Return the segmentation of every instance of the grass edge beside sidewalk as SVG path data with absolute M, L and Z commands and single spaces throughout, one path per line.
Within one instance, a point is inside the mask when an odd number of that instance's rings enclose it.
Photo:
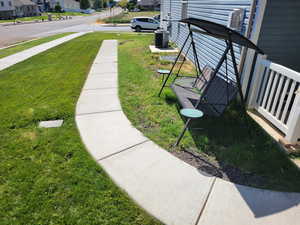
M 70 35 L 74 33 L 75 32 L 69 32 L 65 33 L 62 33 L 49 36 L 36 39 L 32 40 L 26 41 L 23 43 L 21 42 L 14 45 L 13 46 L 1 49 L 0 50 L 0 59 L 28 49 L 54 40 Z

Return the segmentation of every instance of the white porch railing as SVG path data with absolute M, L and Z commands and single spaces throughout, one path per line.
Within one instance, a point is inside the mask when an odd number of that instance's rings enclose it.
M 265 56 L 258 56 L 257 62 L 255 68 L 253 82 L 250 92 L 249 99 L 249 106 L 254 108 L 283 133 L 285 134 L 286 141 L 293 144 L 299 141 L 300 135 L 300 73 L 267 60 L 266 60 Z

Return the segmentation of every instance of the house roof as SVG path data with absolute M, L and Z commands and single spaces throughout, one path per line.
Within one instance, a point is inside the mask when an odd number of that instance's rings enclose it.
M 193 31 L 202 33 L 203 34 L 230 41 L 239 45 L 253 49 L 259 53 L 263 54 L 263 51 L 259 48 L 252 42 L 250 40 L 239 33 L 223 25 L 219 24 L 209 21 L 200 19 L 192 18 L 188 18 L 186 19 L 180 20 L 180 22 L 189 24 L 201 29 L 202 30 L 197 30 L 193 29 Z
M 35 5 L 37 4 L 29 0 L 13 0 L 13 5 L 16 6 L 31 5 Z

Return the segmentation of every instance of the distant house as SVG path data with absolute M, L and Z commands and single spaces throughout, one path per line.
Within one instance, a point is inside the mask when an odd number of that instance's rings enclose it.
M 80 5 L 79 1 L 71 0 L 50 0 L 46 2 L 49 2 L 50 9 L 54 9 L 57 4 L 59 4 L 61 7 L 63 11 L 76 12 L 81 12 Z
M 0 19 L 11 19 L 17 17 L 36 16 L 40 15 L 40 11 L 37 4 L 29 0 L 0 0 Z
M 0 19 L 9 19 L 13 17 L 14 15 L 14 7 L 12 3 L 12 0 L 0 0 Z
M 54 10 L 56 5 L 60 5 L 62 10 L 62 11 L 71 12 L 81 12 L 79 0 L 78 1 L 74 0 L 31 0 L 34 2 L 38 5 L 38 7 L 41 12 L 52 11 Z
M 141 0 L 137 2 L 137 6 L 141 8 L 141 9 L 148 10 L 160 10 L 160 6 L 161 2 L 160 0 Z
M 37 4 L 29 0 L 13 0 L 13 5 L 15 8 L 15 16 L 18 17 L 37 16 L 41 14 L 38 8 Z
M 48 5 L 49 6 L 45 0 L 30 0 L 35 3 L 36 3 L 40 12 L 43 12 L 48 10 L 46 9 L 50 8 L 46 6 Z

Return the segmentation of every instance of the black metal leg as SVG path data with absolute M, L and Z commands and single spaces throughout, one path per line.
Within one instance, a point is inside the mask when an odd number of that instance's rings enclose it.
M 186 55 L 183 60 L 179 67 L 179 68 L 176 75 L 173 80 L 172 83 L 174 83 L 178 77 L 182 67 L 186 60 L 186 58 L 190 50 L 192 43 L 191 43 L 188 48 L 186 54 Z
M 230 47 L 227 43 L 226 41 L 227 48 L 226 46 L 226 48 L 218 63 L 218 64 L 215 69 L 213 74 L 211 80 L 214 79 L 222 65 L 225 60 L 230 49 Z M 195 108 L 197 108 L 201 102 L 203 97 L 203 94 L 198 101 L 196 103 Z M 206 87 L 205 89 L 208 89 L 210 87 L 211 83 L 212 82 L 209 82 Z M 203 87 L 199 90 L 202 91 Z
M 186 131 L 191 120 L 190 117 L 185 124 L 185 125 L 182 131 L 175 144 L 175 146 L 178 146 Z
M 245 102 L 242 90 L 241 85 L 240 75 L 238 71 L 237 64 L 234 52 L 233 45 L 231 40 L 231 36 L 230 39 L 228 43 L 229 44 L 230 50 L 232 61 L 233 66 L 237 82 L 238 89 L 241 100 L 242 106 L 244 111 L 246 112 Z
M 170 71 L 170 72 L 164 81 L 162 86 L 159 92 L 158 96 L 160 97 L 161 94 L 169 78 L 172 73 L 175 66 L 184 48 L 190 36 L 190 35 L 189 33 L 181 49 L 178 54 L 176 59 Z
M 199 80 L 200 74 L 202 74 L 202 70 L 201 70 L 198 57 L 196 48 L 194 40 L 192 30 L 191 32 L 190 24 L 189 26 L 190 34 L 191 38 L 191 42 L 193 51 L 194 59 L 196 65 L 197 77 Z M 196 82 L 195 83 L 196 85 Z

